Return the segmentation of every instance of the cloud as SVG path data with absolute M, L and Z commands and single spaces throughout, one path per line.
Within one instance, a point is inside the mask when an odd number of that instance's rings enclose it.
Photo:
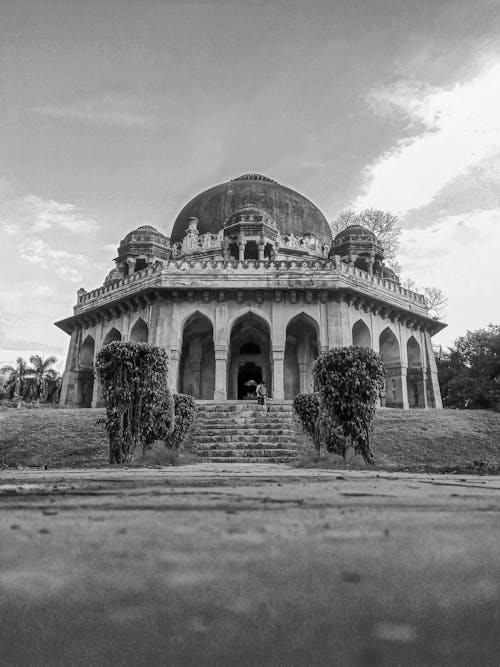
M 52 199 L 44 199 L 32 194 L 21 194 L 4 181 L 3 186 L 0 190 L 0 229 L 5 233 L 11 236 L 15 235 L 20 231 L 42 232 L 50 229 L 67 231 L 78 234 L 86 234 L 95 232 L 99 226 L 97 222 L 83 213 L 78 207 L 73 204 L 59 202 Z
M 403 230 L 399 258 L 404 270 L 404 274 L 423 286 L 439 286 L 448 298 L 448 316 L 444 318 L 450 326 L 436 337 L 436 341 L 448 345 L 469 329 L 484 328 L 490 321 L 500 323 L 500 307 L 498 299 L 498 249 L 500 245 L 500 208 L 487 210 L 477 210 L 465 215 L 446 216 L 425 229 Z
M 80 272 L 74 265 L 83 265 L 87 259 L 82 255 L 73 253 L 63 250 L 58 250 L 53 248 L 48 244 L 39 239 L 33 239 L 21 247 L 20 252 L 21 259 L 30 264 L 36 265 L 43 269 L 48 269 L 53 270 L 58 277 L 71 282 L 77 283 L 82 281 L 82 276 Z
M 99 126 L 110 127 L 144 129 L 157 129 L 165 124 L 165 120 L 161 115 L 159 106 L 139 97 L 113 93 L 80 96 L 64 103 L 44 105 L 35 107 L 31 111 L 39 115 L 64 120 L 82 122 Z
M 434 88 L 403 82 L 389 88 L 372 92 L 369 99 L 372 109 L 377 113 L 391 118 L 406 119 L 408 132 L 415 135 L 400 141 L 366 169 L 364 189 L 353 204 L 356 209 L 372 207 L 390 210 L 401 215 L 428 204 L 444 186 L 458 176 L 467 173 L 470 168 L 500 153 L 500 62 L 486 67 L 472 79 L 448 88 Z

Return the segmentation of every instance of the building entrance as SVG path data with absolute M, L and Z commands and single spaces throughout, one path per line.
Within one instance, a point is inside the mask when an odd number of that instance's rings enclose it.
M 247 400 L 256 398 L 255 388 L 262 380 L 262 369 L 252 361 L 247 361 L 240 365 L 238 373 L 238 400 Z
M 271 351 L 269 327 L 263 319 L 253 313 L 249 312 L 238 319 L 232 328 L 230 341 L 227 390 L 228 399 L 244 400 L 250 396 L 255 397 L 255 386 L 262 381 L 266 383 L 270 396 L 272 376 L 270 355 Z

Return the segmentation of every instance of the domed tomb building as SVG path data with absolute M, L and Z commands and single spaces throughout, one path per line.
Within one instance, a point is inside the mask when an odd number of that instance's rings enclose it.
M 169 356 L 171 389 L 204 400 L 248 399 L 256 382 L 264 381 L 273 400 L 292 400 L 298 392 L 312 391 L 312 367 L 318 354 L 333 347 L 355 344 L 370 347 L 381 354 L 386 372 L 386 388 L 381 402 L 387 406 L 442 408 L 431 336 L 446 326 L 430 317 L 422 296 L 402 287 L 396 274 L 384 264 L 384 250 L 371 231 L 357 225 L 349 227 L 333 238 L 329 224 L 320 210 L 304 196 L 259 174 L 248 174 L 211 188 L 193 198 L 179 213 L 169 238 L 151 226 L 138 227 L 120 242 L 115 265 L 101 286 L 89 292 L 79 289 L 73 315 L 56 324 L 71 336 L 61 395 L 61 405 L 87 407 L 102 404 L 94 372 L 95 355 L 106 344 L 115 340 L 148 342 L 165 348 Z

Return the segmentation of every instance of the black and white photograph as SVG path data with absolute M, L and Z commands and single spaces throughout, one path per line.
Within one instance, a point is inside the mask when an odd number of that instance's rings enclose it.
M 0 666 L 17 667 L 500 667 L 500 0 L 0 0 Z

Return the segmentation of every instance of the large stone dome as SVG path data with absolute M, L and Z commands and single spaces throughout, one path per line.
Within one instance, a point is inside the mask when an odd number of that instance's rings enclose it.
M 329 224 L 319 209 L 304 196 L 264 176 L 257 174 L 246 174 L 228 182 L 217 185 L 197 195 L 180 212 L 174 224 L 171 234 L 171 242 L 182 241 L 188 226 L 189 218 L 194 217 L 198 219 L 198 229 L 201 234 L 208 233 L 217 234 L 224 226 L 225 219 L 234 212 L 250 204 L 267 212 L 276 223 L 282 235 L 293 234 L 299 238 L 307 233 L 313 234 L 322 242 L 332 243 L 332 236 Z

